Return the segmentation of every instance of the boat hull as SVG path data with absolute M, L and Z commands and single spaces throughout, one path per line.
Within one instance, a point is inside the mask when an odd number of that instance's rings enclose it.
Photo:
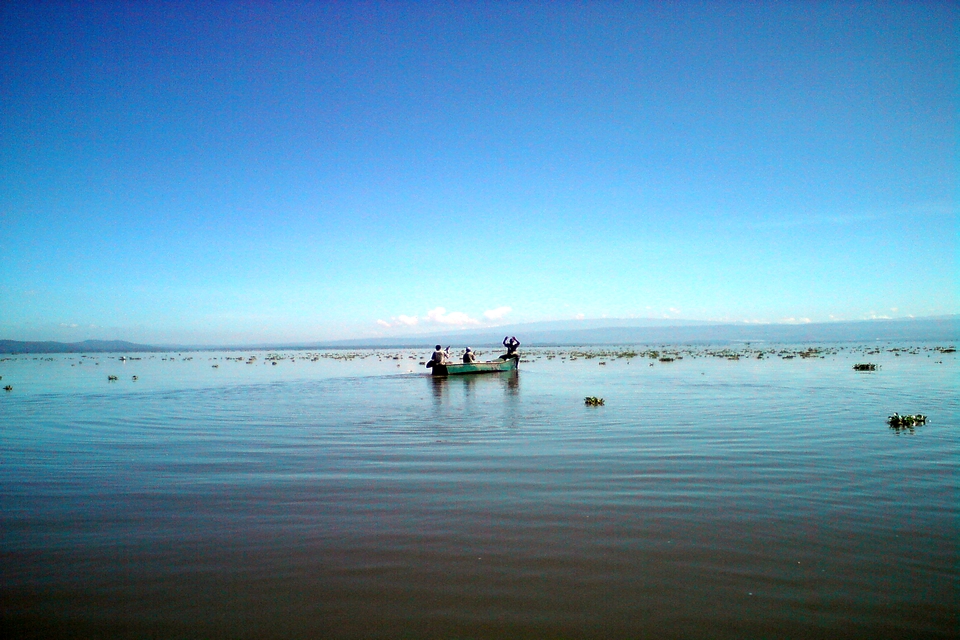
M 498 360 L 487 362 L 461 363 L 451 363 L 444 365 L 436 365 L 432 367 L 432 375 L 437 376 L 462 375 L 468 374 L 491 373 L 511 371 L 516 371 L 518 368 L 518 358 L 510 358 L 505 360 Z

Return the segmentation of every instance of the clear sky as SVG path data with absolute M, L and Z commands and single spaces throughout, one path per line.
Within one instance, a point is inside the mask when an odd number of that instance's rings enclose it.
M 3 2 L 0 6 L 0 338 L 31 340 L 125 339 L 143 342 L 226 343 L 332 339 L 546 320 L 632 317 L 771 322 L 939 315 L 958 312 L 958 77 L 960 10 L 954 2 L 355 3 L 165 2 L 77 3 Z

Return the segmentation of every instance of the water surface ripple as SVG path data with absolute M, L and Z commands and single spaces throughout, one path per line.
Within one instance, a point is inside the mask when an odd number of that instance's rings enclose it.
M 149 380 L 190 361 L 143 363 L 139 380 L 109 387 L 81 378 L 44 380 L 40 362 L 3 362 L 4 382 L 21 375 L 25 391 L 8 393 L 0 404 L 0 482 L 3 625 L 21 637 L 441 638 L 462 637 L 956 637 L 960 610 L 960 519 L 957 361 L 951 356 L 881 356 L 885 367 L 867 377 L 852 372 L 853 354 L 817 359 L 742 361 L 688 357 L 666 365 L 637 358 L 607 362 L 549 360 L 534 354 L 517 375 L 435 380 L 389 362 L 320 362 L 314 375 L 305 361 L 225 373 L 207 366 L 179 373 L 176 383 Z M 894 432 L 884 420 L 892 411 L 926 413 L 931 422 L 910 432 Z M 605 397 L 603 407 L 584 407 L 586 394 Z M 62 373 L 64 361 L 41 364 Z

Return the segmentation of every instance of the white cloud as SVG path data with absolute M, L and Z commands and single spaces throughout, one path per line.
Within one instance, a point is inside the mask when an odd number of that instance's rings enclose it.
M 585 314 L 581 313 L 579 313 L 574 316 L 574 319 L 578 320 L 582 320 L 585 318 Z
M 469 326 L 482 324 L 480 320 L 471 317 L 466 313 L 458 311 L 448 311 L 443 307 L 437 307 L 427 312 L 424 316 L 412 316 L 401 314 L 392 318 L 388 321 L 379 318 L 376 323 L 383 328 L 413 327 L 423 323 L 456 326 Z M 506 306 L 502 306 L 483 312 L 483 318 L 488 321 L 495 321 L 501 319 L 511 312 L 513 308 Z
M 427 320 L 435 323 L 460 326 L 480 324 L 478 320 L 469 317 L 466 313 L 460 312 L 447 312 L 444 307 L 438 307 L 427 312 Z
M 489 320 L 497 320 L 501 319 L 513 310 L 508 306 L 502 306 L 494 309 L 485 311 L 483 314 L 484 317 Z
M 416 316 L 408 316 L 402 314 L 396 317 L 392 317 L 389 322 L 381 319 L 377 319 L 377 324 L 383 327 L 387 328 L 403 326 L 413 326 L 419 323 L 419 318 Z

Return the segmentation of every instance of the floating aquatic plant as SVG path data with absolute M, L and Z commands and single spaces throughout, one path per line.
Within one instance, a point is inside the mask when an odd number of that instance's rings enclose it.
M 925 415 L 921 414 L 907 415 L 901 415 L 895 413 L 888 417 L 888 424 L 892 427 L 896 428 L 911 427 L 925 424 L 927 419 Z
M 599 398 L 594 396 L 587 396 L 584 401 L 586 406 L 601 406 L 605 404 L 603 398 Z

